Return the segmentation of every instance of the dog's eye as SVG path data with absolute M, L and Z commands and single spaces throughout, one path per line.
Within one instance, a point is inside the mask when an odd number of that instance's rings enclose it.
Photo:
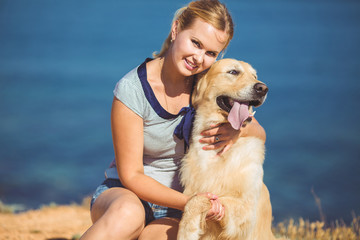
M 236 70 L 231 70 L 226 73 L 228 73 L 234 75 L 239 75 L 240 72 Z

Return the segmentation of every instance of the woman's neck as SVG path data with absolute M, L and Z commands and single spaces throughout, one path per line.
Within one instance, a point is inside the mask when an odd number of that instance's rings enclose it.
M 164 56 L 166 57 L 163 57 L 159 58 L 159 68 L 160 66 L 159 72 L 160 72 L 159 76 L 164 86 L 164 88 L 168 96 L 176 96 L 185 93 L 189 94 L 191 91 L 192 85 L 192 81 L 193 77 L 191 75 L 190 77 L 184 76 L 178 73 L 170 57 Z
M 167 59 L 163 58 L 157 58 L 147 63 L 147 73 L 148 81 L 157 99 L 164 109 L 170 113 L 175 114 L 179 112 L 181 108 L 187 106 L 189 103 L 190 95 L 192 88 L 192 76 L 188 77 L 178 74 L 176 69 Z

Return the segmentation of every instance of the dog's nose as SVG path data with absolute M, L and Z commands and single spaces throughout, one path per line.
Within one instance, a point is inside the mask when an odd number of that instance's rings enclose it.
M 257 94 L 261 96 L 265 96 L 266 95 L 268 91 L 268 87 L 265 84 L 261 83 L 256 83 L 254 86 L 254 88 Z

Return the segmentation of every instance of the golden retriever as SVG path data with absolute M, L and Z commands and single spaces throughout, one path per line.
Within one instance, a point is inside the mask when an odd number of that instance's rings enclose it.
M 202 150 L 203 144 L 199 142 L 202 130 L 209 129 L 210 125 L 226 122 L 230 122 L 233 128 L 238 129 L 252 118 L 252 106 L 260 106 L 265 100 L 268 89 L 266 85 L 257 80 L 256 71 L 247 63 L 233 59 L 223 59 L 215 63 L 198 81 L 193 93 L 192 102 L 196 112 L 189 150 L 182 162 L 181 173 L 181 181 L 185 188 L 184 193 L 193 197 L 188 201 L 179 227 L 178 240 L 208 239 L 265 240 L 275 239 L 271 230 L 272 214 L 269 192 L 263 182 L 264 141 L 255 137 L 240 137 L 229 150 L 221 155 L 217 154 L 219 150 Z M 219 200 L 225 208 L 225 217 L 220 221 L 204 220 L 211 206 L 209 199 L 195 194 L 209 192 L 219 196 Z

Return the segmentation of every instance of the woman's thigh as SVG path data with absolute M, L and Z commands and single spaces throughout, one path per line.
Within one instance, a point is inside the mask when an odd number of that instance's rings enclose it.
M 138 239 L 141 240 L 175 240 L 177 239 L 177 235 L 179 223 L 180 220 L 175 218 L 162 218 L 153 221 L 145 227 L 141 233 L 141 234 Z

